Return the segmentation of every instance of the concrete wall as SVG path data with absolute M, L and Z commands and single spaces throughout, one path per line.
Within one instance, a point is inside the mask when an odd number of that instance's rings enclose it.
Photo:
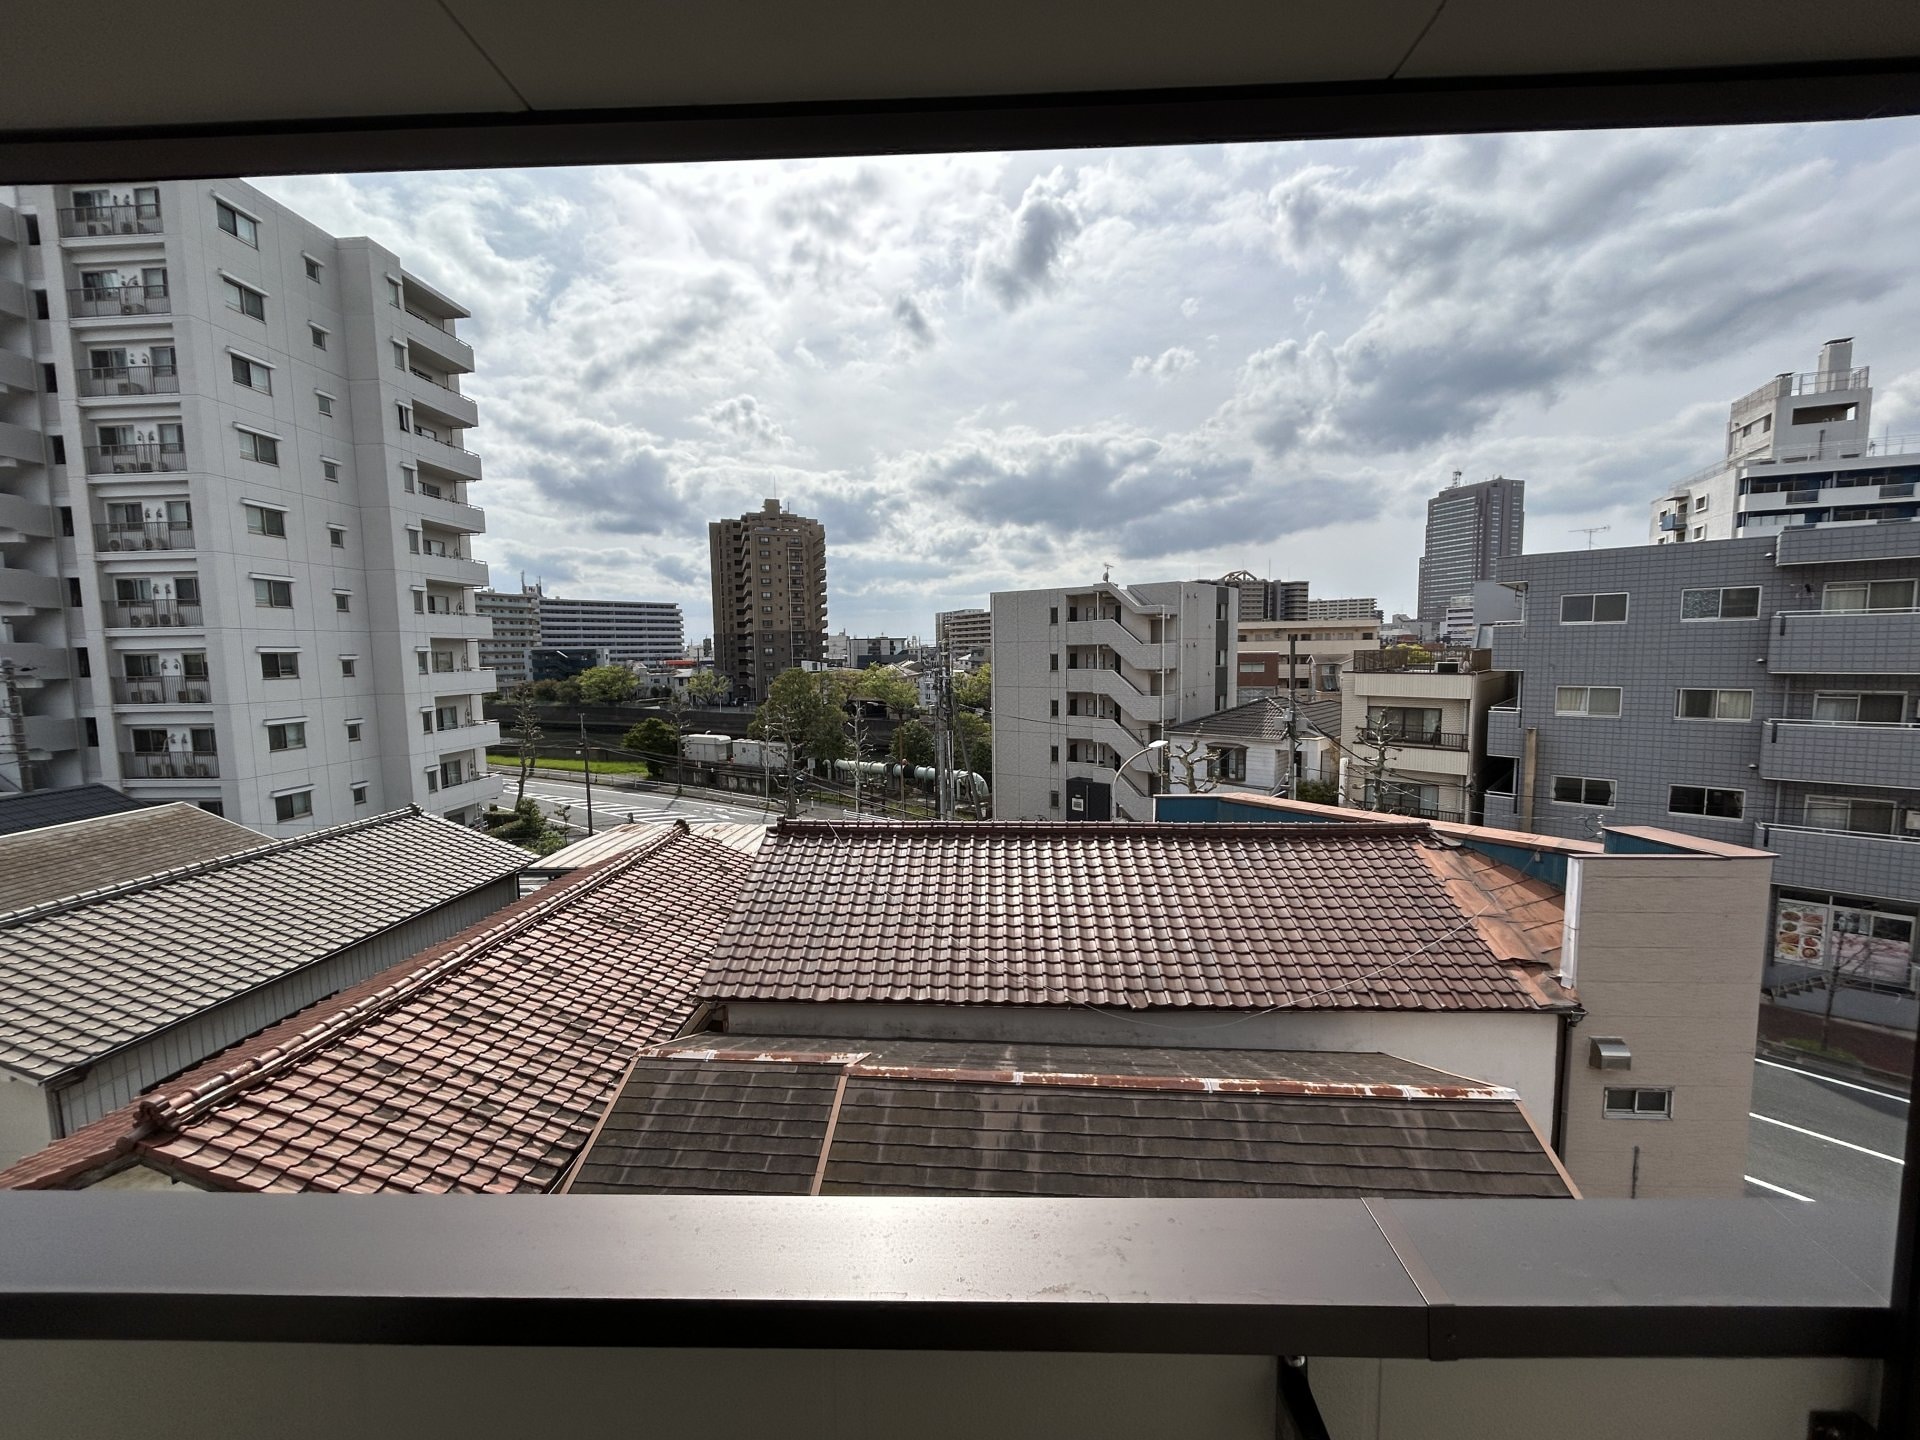
M 1761 952 L 1768 921 L 1770 857 L 1609 855 L 1579 857 L 1568 906 L 1577 906 L 1577 989 L 1589 1015 L 1571 1034 L 1562 1157 L 1584 1194 L 1593 1197 L 1737 1196 L 1744 1193 Z M 1672 1119 L 1606 1118 L 1602 1090 L 1610 1086 L 1674 1087 Z M 1629 1070 L 1598 1070 L 1589 1065 L 1591 1041 L 1600 1036 L 1621 1038 L 1633 1052 Z
M 1618 1440 L 1628 1437 L 1684 1437 L 1689 1440 L 1805 1440 L 1812 1410 L 1870 1412 L 1878 1387 L 1874 1362 L 1842 1359 L 1625 1359 L 1421 1361 L 1315 1357 L 1308 1365 L 1309 1380 L 1332 1440 Z
M 0 1075 L 0 1167 L 5 1167 L 20 1158 L 42 1148 L 53 1138 L 46 1091 L 26 1079 Z

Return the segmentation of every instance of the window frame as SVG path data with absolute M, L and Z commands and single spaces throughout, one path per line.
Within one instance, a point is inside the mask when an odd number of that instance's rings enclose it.
M 268 294 L 223 273 L 219 276 L 223 285 L 223 296 L 226 308 L 265 324 L 265 303 Z M 258 310 L 248 308 L 249 296 Z
M 234 205 L 220 196 L 215 194 L 216 228 L 250 248 L 259 249 L 259 231 L 262 223 L 258 218 Z M 245 231 L 241 227 L 244 223 Z
M 1734 623 L 1763 619 L 1764 585 L 1731 585 L 1727 586 L 1687 586 L 1681 588 L 1679 618 L 1682 624 L 1720 623 Z M 1741 593 L 1748 591 L 1754 592 L 1754 612 L 1749 615 L 1725 615 L 1726 598 L 1729 593 Z M 1714 615 L 1689 616 L 1686 612 L 1688 595 L 1716 593 L 1716 606 Z
M 285 651 L 261 650 L 258 654 L 262 680 L 273 681 L 300 678 L 299 650 Z M 268 674 L 269 661 L 273 666 L 275 673 Z M 287 661 L 291 661 L 291 668 L 287 668 Z
M 264 576 L 253 576 L 255 603 L 255 608 L 280 609 L 292 610 L 293 606 L 292 589 L 293 581 Z M 282 604 L 276 597 L 282 593 L 281 589 L 274 587 L 284 587 L 286 601 Z M 261 599 L 263 585 L 268 587 L 265 593 L 269 598 Z
M 1704 819 L 1743 821 L 1746 790 L 1742 787 L 1716 786 L 1701 784 L 1670 783 L 1666 814 Z M 1676 793 L 1683 790 L 1700 791 L 1702 808 L 1698 810 L 1676 809 L 1674 802 Z M 1714 794 L 1737 796 L 1738 806 L 1732 813 L 1717 812 L 1709 808 Z
M 1674 1086 L 1639 1086 L 1602 1086 L 1601 1111 L 1603 1119 L 1654 1120 L 1673 1120 Z M 1639 1098 L 1646 1095 L 1658 1095 L 1664 1097 L 1665 1105 L 1657 1111 L 1642 1109 Z M 1616 1106 L 1612 1097 L 1617 1095 L 1630 1095 L 1633 1099 L 1624 1107 Z
M 307 748 L 306 731 L 306 722 L 302 720 L 287 721 L 270 721 L 265 724 L 269 753 L 282 753 L 294 750 L 303 750 Z
M 1602 592 L 1568 592 L 1561 594 L 1558 613 L 1560 625 L 1624 625 L 1630 622 L 1631 610 L 1631 591 L 1615 592 Z M 1624 601 L 1620 618 L 1603 620 L 1595 618 L 1598 608 L 1598 602 L 1602 597 L 1611 598 L 1617 596 Z M 1589 602 L 1589 616 L 1585 619 L 1567 619 L 1567 602 L 1583 599 Z
M 1755 690 L 1742 687 L 1684 687 L 1676 687 L 1673 718 L 1677 721 L 1689 723 L 1752 723 Z M 1713 713 L 1706 715 L 1688 715 L 1683 713 L 1686 694 L 1709 694 L 1712 698 L 1710 707 Z M 1743 695 L 1747 697 L 1747 714 L 1740 716 L 1721 715 L 1722 696 Z
M 280 439 L 276 436 L 236 424 L 235 431 L 240 436 L 239 451 L 241 459 L 278 468 Z
M 1624 687 L 1612 685 L 1556 685 L 1554 716 L 1564 718 L 1594 718 L 1621 719 L 1624 711 Z M 1611 712 L 1593 712 L 1590 707 L 1592 696 L 1595 691 L 1610 692 L 1616 697 L 1616 709 Z M 1561 696 L 1570 691 L 1580 691 L 1582 698 L 1582 708 L 1575 709 L 1562 708 Z
M 311 787 L 273 795 L 277 823 L 292 823 L 297 820 L 311 818 L 313 814 Z
M 244 501 L 242 506 L 247 533 L 265 537 L 287 539 L 286 511 L 278 507 Z
M 1607 777 L 1562 775 L 1556 774 L 1550 777 L 1549 794 L 1549 803 L 1585 809 L 1618 809 L 1619 797 L 1619 788 L 1617 779 Z M 1558 792 L 1561 784 L 1566 781 L 1577 782 L 1581 788 L 1581 798 L 1572 800 L 1561 798 Z M 1609 798 L 1603 801 L 1586 800 L 1586 786 L 1602 784 L 1607 785 Z

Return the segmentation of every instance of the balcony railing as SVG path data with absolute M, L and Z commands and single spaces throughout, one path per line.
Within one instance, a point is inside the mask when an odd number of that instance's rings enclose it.
M 423 427 L 413 426 L 415 436 L 426 439 L 463 454 L 472 455 L 476 454 L 452 440 L 446 439 Z
M 84 396 L 95 397 L 133 396 L 162 393 L 177 393 L 179 389 L 178 369 L 172 366 L 130 365 L 83 369 L 78 372 L 79 393 Z
M 157 202 L 60 207 L 58 213 L 59 231 L 62 237 L 109 235 L 156 234 L 163 232 L 161 206 Z
M 197 627 L 204 624 L 201 605 L 164 601 L 112 602 L 106 606 L 109 625 L 132 627 Z
M 1364 727 L 1364 734 L 1378 736 L 1394 746 L 1464 751 L 1468 748 L 1468 737 L 1464 733 L 1393 726 L 1377 727 Z
M 68 293 L 69 315 L 75 318 L 90 318 L 171 313 L 171 299 L 167 285 L 125 285 L 113 287 L 69 288 Z
M 475 668 L 471 662 L 465 659 L 449 656 L 436 655 L 432 658 L 431 673 L 439 674 L 468 672 Z
M 454 332 L 443 318 L 434 316 L 410 306 L 405 306 L 406 313 L 428 325 L 450 336 L 454 336 Z
M 208 677 L 113 677 L 113 697 L 116 704 L 139 705 L 199 705 L 212 703 L 213 692 Z
M 157 523 L 95 523 L 94 530 L 96 550 L 104 552 L 192 550 L 196 544 L 191 524 Z
M 409 366 L 409 373 L 414 377 L 464 399 L 468 398 L 463 395 L 454 387 L 426 372 L 415 367 Z
M 1453 674 L 1477 673 L 1492 668 L 1491 650 L 1482 649 L 1429 649 L 1425 647 L 1393 647 L 1385 649 L 1353 651 L 1350 669 L 1358 673 L 1430 673 Z M 1428 658 L 1420 661 L 1408 653 L 1424 650 Z
M 122 776 L 128 779 L 196 779 L 219 778 L 218 756 L 211 752 L 166 752 L 162 753 L 122 753 L 121 758 Z
M 89 474 L 114 474 L 182 471 L 187 468 L 183 443 L 175 441 L 86 446 L 86 469 Z

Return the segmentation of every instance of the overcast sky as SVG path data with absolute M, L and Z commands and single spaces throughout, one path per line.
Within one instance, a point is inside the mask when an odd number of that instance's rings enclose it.
M 474 376 L 489 532 L 478 549 L 502 588 L 539 576 L 555 594 L 679 600 L 691 640 L 711 630 L 705 521 L 775 497 L 828 525 L 831 628 L 929 635 L 934 610 L 983 604 L 991 591 L 1098 577 L 1145 582 L 1246 569 L 1311 580 L 1315 595 L 1376 594 L 1388 611 L 1412 608 L 1425 499 L 1455 471 L 1526 479 L 1528 551 L 1582 547 L 1576 527 L 1611 525 L 1599 544 L 1639 543 L 1659 485 L 1717 457 L 1727 403 L 1779 371 L 1811 369 L 1821 341 L 1848 334 L 1875 375 L 1875 432 L 1920 433 L 1920 120 L 1852 125 L 262 180 L 261 187 L 337 235 L 368 234 L 473 310 Z

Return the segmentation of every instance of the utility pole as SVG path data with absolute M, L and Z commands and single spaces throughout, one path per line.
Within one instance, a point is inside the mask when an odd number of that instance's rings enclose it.
M 24 793 L 34 789 L 30 751 L 17 677 L 31 672 L 35 667 L 21 667 L 9 660 L 0 663 L 0 684 L 4 690 L 5 719 L 7 727 L 7 746 L 18 763 L 20 790 Z
M 584 722 L 584 714 L 577 716 L 579 722 L 580 750 L 583 766 L 586 794 L 587 829 L 590 839 L 594 834 L 594 820 L 590 756 Z
M 1287 726 L 1289 762 L 1287 786 L 1284 793 L 1291 799 L 1296 798 L 1300 773 L 1299 740 L 1297 718 L 1298 701 L 1296 685 L 1297 649 L 1298 633 L 1290 633 L 1288 659 L 1288 707 Z

